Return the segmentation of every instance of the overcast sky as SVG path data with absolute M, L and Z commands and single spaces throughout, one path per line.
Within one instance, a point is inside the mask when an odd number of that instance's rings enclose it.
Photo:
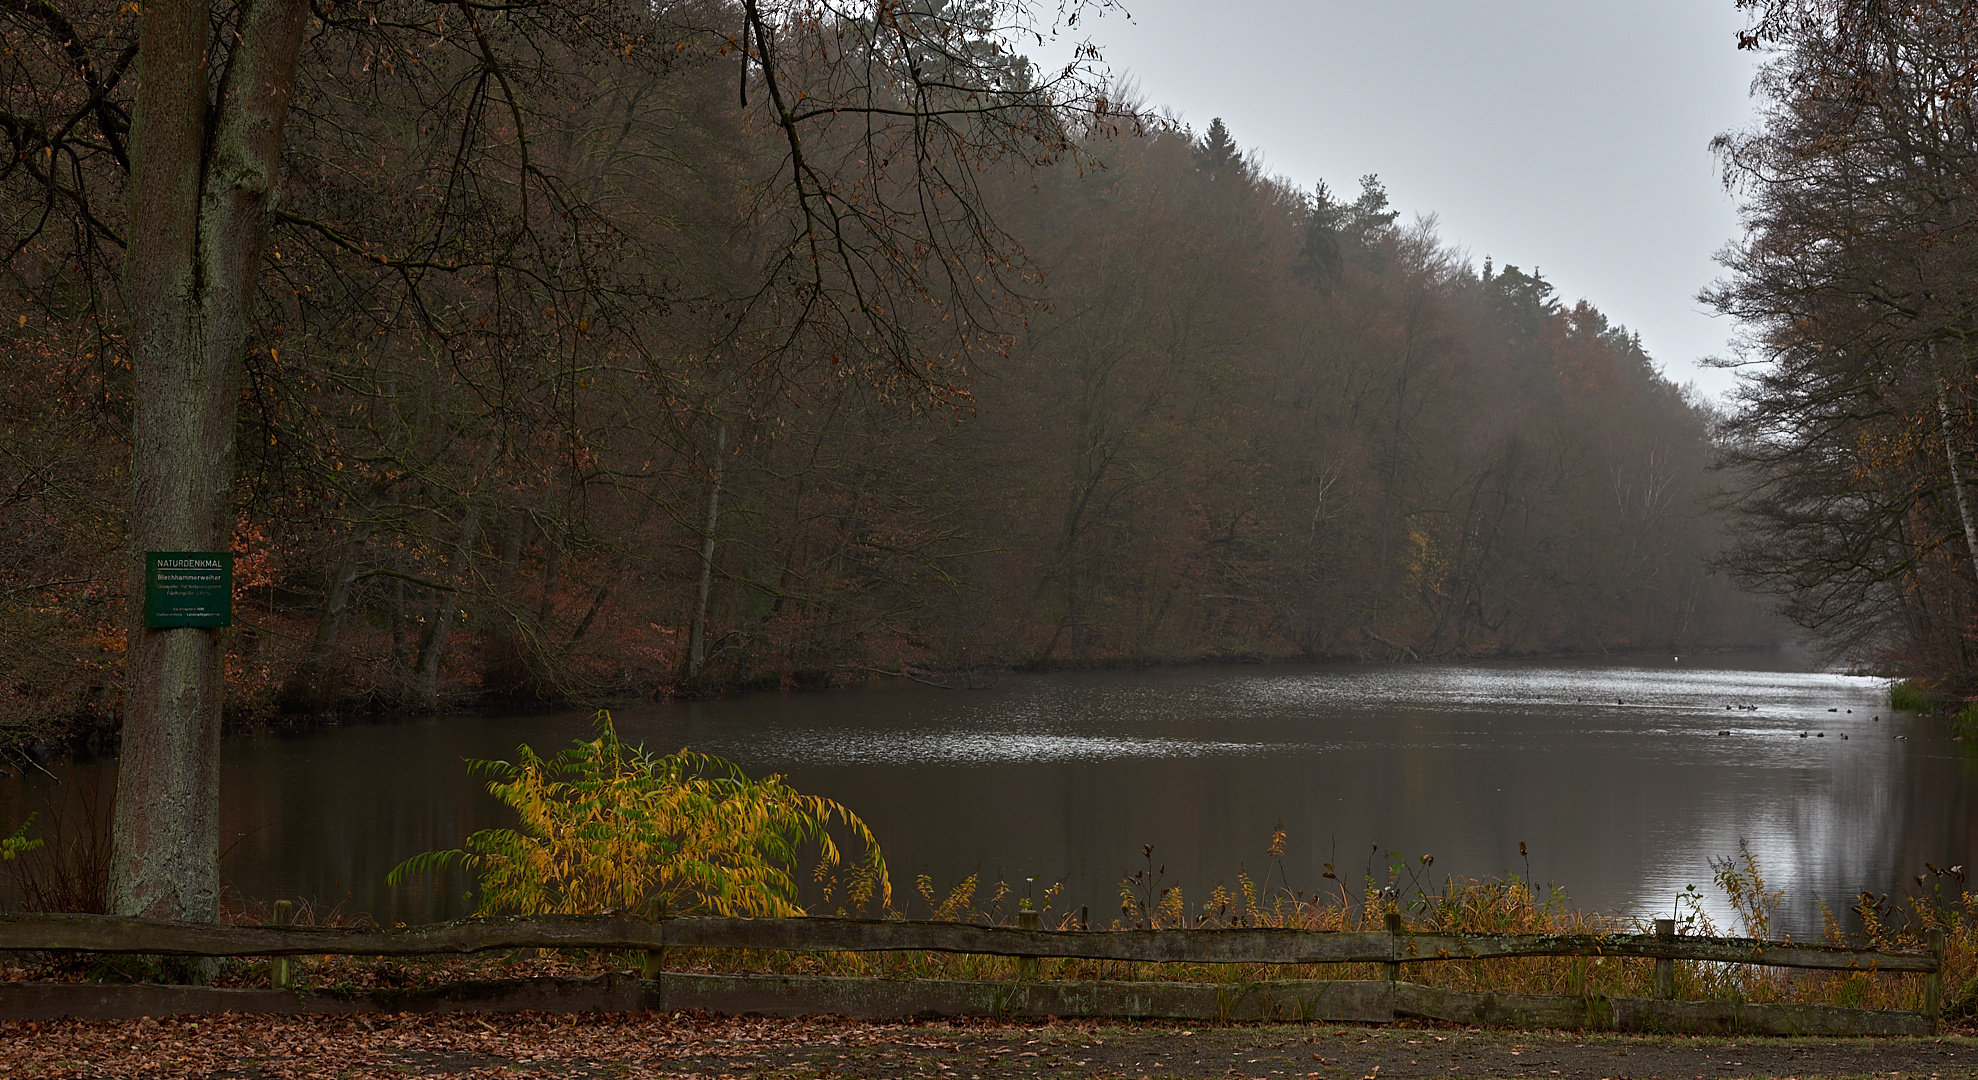
M 1588 298 L 1614 321 L 1635 330 L 1668 376 L 1719 396 L 1735 382 L 1730 373 L 1697 368 L 1701 357 L 1727 354 L 1730 322 L 1706 314 L 1694 294 L 1719 274 L 1712 254 L 1737 235 L 1735 204 L 1722 190 L 1708 143 L 1715 134 L 1749 124 L 1753 56 L 1735 49 L 1735 34 L 1746 22 L 1731 0 L 1221 0 L 1123 0 L 1131 17 L 1112 14 L 1080 27 L 1101 47 L 1114 74 L 1134 78 L 1152 106 L 1171 108 L 1199 133 L 1219 115 L 1239 143 L 1259 153 L 1265 169 L 1309 188 L 1317 180 L 1350 197 L 1364 173 L 1377 173 L 1403 215 L 1435 214 L 1443 239 L 1481 260 L 1540 270 L 1566 303 Z

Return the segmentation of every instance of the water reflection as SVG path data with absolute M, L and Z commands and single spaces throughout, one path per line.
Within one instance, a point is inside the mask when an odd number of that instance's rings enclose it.
M 1196 900 L 1241 870 L 1314 891 L 1328 862 L 1355 886 L 1368 870 L 1384 878 L 1393 851 L 1414 868 L 1433 853 L 1433 878 L 1518 873 L 1564 884 L 1584 906 L 1663 910 L 1688 883 L 1709 886 L 1710 862 L 1747 841 L 1788 899 L 1781 926 L 1803 936 L 1819 927 L 1819 904 L 1843 912 L 1857 890 L 1893 891 L 1924 863 L 1971 863 L 1972 789 L 1962 747 L 1936 724 L 1887 713 L 1881 680 L 1802 671 L 1763 671 L 1672 662 L 1657 665 L 1525 664 L 1207 668 L 1011 677 L 984 691 L 945 691 L 920 685 L 645 706 L 615 713 L 622 735 L 661 750 L 689 744 L 847 803 L 875 827 L 902 887 L 924 872 L 940 889 L 972 873 L 1065 882 L 1065 904 L 1109 918 L 1144 843 Z M 437 719 L 228 740 L 223 751 L 223 823 L 232 844 L 224 865 L 236 894 L 252 900 L 295 895 L 388 919 L 422 920 L 461 912 L 465 883 L 455 879 L 389 891 L 381 879 L 396 861 L 508 819 L 459 764 L 461 758 L 507 756 L 520 741 L 546 751 L 588 731 L 587 715 L 573 714 Z M 40 779 L 5 786 L 0 821 L 14 819 Z M 1272 865 L 1264 849 L 1279 822 L 1291 837 L 1286 857 Z
M 1271 743 L 1060 734 L 1022 731 L 987 733 L 916 731 L 889 733 L 820 731 L 792 733 L 766 747 L 782 760 L 903 765 L 933 765 L 1104 761 L 1131 758 L 1189 758 L 1281 752 L 1283 745 Z

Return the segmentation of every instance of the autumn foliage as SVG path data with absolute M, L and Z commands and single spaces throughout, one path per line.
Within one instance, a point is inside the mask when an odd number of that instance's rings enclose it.
M 715 914 L 737 916 L 793 916 L 805 913 L 798 901 L 798 863 L 814 852 L 819 879 L 836 872 L 842 857 L 829 829 L 835 823 L 862 846 L 863 853 L 849 871 L 843 898 L 853 909 L 890 904 L 890 883 L 879 845 L 861 819 L 833 800 L 797 793 L 775 776 L 752 780 L 730 761 L 685 750 L 661 756 L 621 744 L 608 714 L 598 714 L 598 737 L 543 759 L 526 745 L 518 748 L 516 762 L 475 761 L 470 766 L 490 776 L 488 791 L 520 817 L 517 829 L 481 830 L 466 839 L 466 848 L 428 853 L 410 859 L 390 873 L 394 885 L 417 873 L 458 865 L 477 880 L 476 914 Z
M 1662 376 L 1644 344 L 1586 302 L 1564 304 L 1537 273 L 1461 255 L 1426 222 L 1402 222 L 1372 176 L 1350 198 L 1262 173 L 1218 121 L 1205 134 L 1162 121 L 1117 86 L 1057 78 L 1010 50 L 1020 4 L 923 5 L 889 23 L 788 16 L 777 80 L 744 8 L 708 1 L 581 19 L 526 5 L 473 34 L 385 2 L 326 8 L 307 36 L 239 405 L 235 624 L 226 639 L 229 714 L 236 719 L 824 685 L 894 672 L 954 680 L 987 668 L 1335 656 L 1422 658 L 1766 644 L 1778 628 L 1719 574 L 1713 410 Z M 51 191 L 34 153 L 67 153 L 79 187 L 54 217 L 13 212 L 0 310 L 0 386 L 0 718 L 20 739 L 113 726 L 120 696 L 131 391 L 115 283 L 122 188 L 114 139 L 67 143 L 57 119 L 19 128 L 0 198 L 18 211 Z M 79 5 L 74 39 L 98 65 L 81 74 L 48 27 L 23 21 L 0 91 L 55 118 L 98 100 L 92 123 L 116 133 L 128 86 L 100 87 L 131 27 L 121 10 Z

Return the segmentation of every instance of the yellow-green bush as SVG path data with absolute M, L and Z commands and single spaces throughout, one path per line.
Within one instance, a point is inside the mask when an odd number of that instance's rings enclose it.
M 28 839 L 25 833 L 33 821 L 32 813 L 11 836 L 0 837 L 0 861 L 15 859 L 20 853 L 38 848 L 42 845 L 41 839 Z
M 848 870 L 843 900 L 854 908 L 890 902 L 890 884 L 880 847 L 863 821 L 837 802 L 796 792 L 775 776 L 752 780 L 730 761 L 685 750 L 660 756 L 621 743 L 607 713 L 600 712 L 597 737 L 546 759 L 522 745 L 515 761 L 473 761 L 469 766 L 489 776 L 488 791 L 519 814 L 518 828 L 481 830 L 469 836 L 461 849 L 423 853 L 395 867 L 387 880 L 396 885 L 414 873 L 458 865 L 478 878 L 477 914 L 589 914 L 606 912 L 783 916 L 804 914 L 792 868 L 814 849 L 820 881 L 842 862 L 830 829 L 835 823 L 865 848 Z

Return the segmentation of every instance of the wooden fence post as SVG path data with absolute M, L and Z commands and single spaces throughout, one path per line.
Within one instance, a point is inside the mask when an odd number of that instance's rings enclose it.
M 1402 915 L 1398 912 L 1387 912 L 1384 919 L 1386 931 L 1390 936 L 1390 960 L 1383 965 L 1385 979 L 1391 984 L 1399 981 L 1401 966 L 1399 959 L 1402 954 L 1401 936 L 1403 932 Z
M 664 969 L 665 947 L 663 943 L 665 935 L 662 921 L 661 937 L 662 945 L 644 950 L 641 955 L 641 978 L 648 980 L 656 980 L 662 977 Z
M 1033 957 L 1020 957 L 1017 962 L 1017 981 L 1035 981 L 1037 974 L 1037 959 Z M 1024 930 L 1038 930 L 1039 913 L 1032 908 L 1024 907 L 1015 914 L 1018 928 Z
M 270 978 L 272 986 L 279 989 L 286 989 L 293 986 L 294 980 L 291 958 L 284 956 L 270 957 Z M 273 901 L 271 913 L 271 922 L 277 926 L 287 926 L 293 923 L 293 903 L 285 899 Z
M 1926 934 L 1926 940 L 1930 951 L 1937 961 L 1938 968 L 1925 974 L 1922 1012 L 1931 1024 L 1933 1032 L 1941 1034 L 1941 971 L 1945 949 L 1945 934 L 1941 928 L 1930 928 Z
M 1653 998 L 1664 1000 L 1675 1000 L 1675 971 L 1673 958 L 1659 957 L 1654 960 Z M 1674 919 L 1654 919 L 1654 932 L 1657 939 L 1671 940 L 1675 938 Z
M 648 980 L 657 980 L 662 976 L 664 968 L 664 922 L 661 921 L 662 944 L 658 947 L 645 950 L 641 953 L 641 978 Z M 666 913 L 666 905 L 662 902 L 659 913 L 663 920 Z

